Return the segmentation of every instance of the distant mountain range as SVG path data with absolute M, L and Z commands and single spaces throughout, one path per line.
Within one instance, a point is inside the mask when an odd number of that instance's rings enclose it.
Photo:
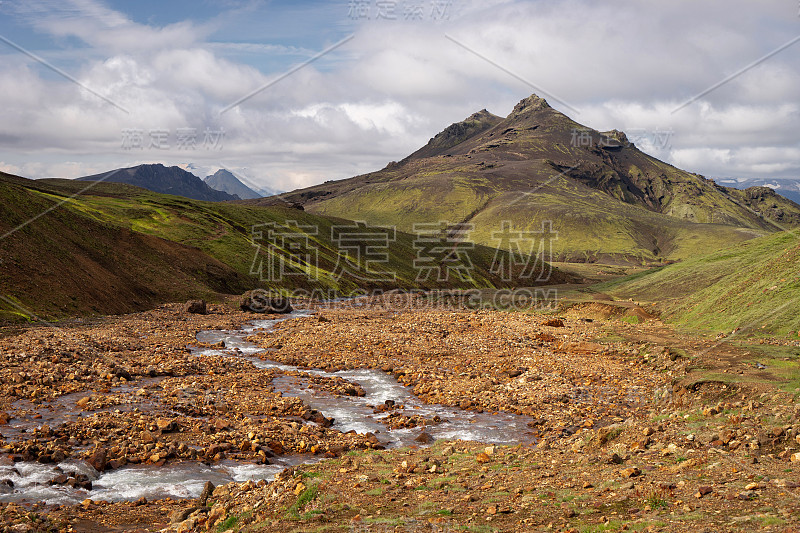
M 215 190 L 222 191 L 232 195 L 238 196 L 242 200 L 272 196 L 279 193 L 279 191 L 261 188 L 252 188 L 246 185 L 231 172 L 225 169 L 220 169 L 215 174 L 207 176 L 204 180 L 205 183 Z
M 247 186 L 231 172 L 225 169 L 220 169 L 203 180 L 188 170 L 177 166 L 167 167 L 161 164 L 144 164 L 138 166 L 110 171 L 100 174 L 78 178 L 83 181 L 102 181 L 134 185 L 157 193 L 177 195 L 197 200 L 214 201 L 227 201 L 253 199 L 277 195 L 279 191 L 268 188 L 252 188 Z M 193 165 L 188 165 L 189 170 L 197 170 Z
M 138 166 L 107 172 L 100 174 L 78 178 L 83 181 L 101 181 L 127 184 L 137 186 L 158 193 L 182 196 L 196 200 L 213 201 L 224 201 L 239 200 L 239 197 L 213 188 L 193 174 L 176 166 L 168 167 L 161 164 L 144 164 Z
M 733 188 L 740 189 L 746 189 L 752 187 L 769 187 L 782 196 L 791 200 L 796 203 L 800 204 L 800 180 L 790 179 L 776 179 L 754 178 L 746 179 L 725 178 L 714 180 L 722 185 Z
M 476 243 L 509 249 L 515 245 L 499 234 L 504 225 L 520 235 L 534 235 L 549 223 L 557 234 L 553 247 L 555 261 L 646 263 L 691 257 L 789 227 L 800 227 L 800 206 L 766 188 L 742 190 L 727 187 L 665 163 L 639 150 L 621 131 L 599 132 L 580 124 L 550 107 L 545 100 L 533 95 L 519 102 L 505 119 L 483 110 L 446 128 L 413 154 L 376 172 L 282 194 L 283 202 L 301 205 L 308 212 L 384 225 L 395 225 L 401 231 L 413 231 L 414 224 L 443 222 L 471 224 L 467 238 Z M 252 205 L 269 205 L 274 199 L 246 200 Z

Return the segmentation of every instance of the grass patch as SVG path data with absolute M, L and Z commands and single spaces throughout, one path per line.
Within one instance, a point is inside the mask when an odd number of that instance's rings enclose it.
M 217 526 L 217 531 L 221 533 L 222 532 L 235 528 L 239 521 L 239 516 L 234 515 L 227 518 Z
M 666 509 L 669 507 L 669 503 L 662 495 L 655 491 L 654 490 L 644 501 L 649 505 L 651 509 Z
M 678 263 L 593 287 L 597 291 L 608 293 L 615 297 L 659 302 L 659 308 L 668 321 L 689 329 L 729 333 L 736 328 L 743 328 L 739 335 L 775 334 L 797 338 L 797 333 L 800 328 L 800 308 L 795 303 L 800 295 L 800 276 L 797 271 L 797 265 L 800 260 L 800 241 L 797 236 L 782 232 L 741 243 L 709 254 L 690 258 Z
M 300 513 L 307 504 L 317 498 L 319 492 L 319 488 L 316 484 L 308 487 L 299 495 L 297 499 L 287 511 L 287 514 L 296 519 L 301 519 Z

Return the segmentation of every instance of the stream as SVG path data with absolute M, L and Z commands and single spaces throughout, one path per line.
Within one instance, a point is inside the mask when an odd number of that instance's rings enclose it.
M 280 318 L 254 321 L 239 330 L 202 331 L 195 336 L 199 342 L 213 344 L 224 343 L 224 349 L 194 348 L 193 353 L 200 357 L 243 357 L 259 368 L 272 368 L 284 371 L 298 371 L 318 376 L 339 378 L 361 385 L 366 396 L 336 396 L 309 388 L 300 377 L 278 376 L 273 380 L 275 390 L 285 396 L 301 398 L 308 405 L 334 420 L 333 429 L 343 432 L 373 433 L 383 445 L 389 448 L 419 444 L 415 440 L 423 430 L 435 439 L 458 439 L 500 444 L 532 443 L 534 439 L 528 426 L 530 417 L 501 413 L 480 413 L 447 406 L 426 404 L 414 396 L 410 388 L 399 383 L 390 375 L 379 370 L 363 369 L 332 372 L 287 365 L 261 358 L 268 352 L 245 340 L 257 330 L 269 330 L 280 321 L 309 316 L 311 311 L 299 310 Z M 145 496 L 148 500 L 167 497 L 180 498 L 198 497 L 206 480 L 218 485 L 233 481 L 270 480 L 285 467 L 317 461 L 319 457 L 298 455 L 273 458 L 270 465 L 225 461 L 212 466 L 193 462 L 181 462 L 159 467 L 148 465 L 127 466 L 100 474 L 85 462 L 68 460 L 56 466 L 33 463 L 20 463 L 0 467 L 0 502 L 44 502 L 48 504 L 75 504 L 87 499 L 112 501 L 135 500 Z M 391 429 L 379 421 L 390 413 L 375 414 L 373 407 L 388 400 L 403 408 L 395 411 L 407 416 L 419 415 L 427 419 L 439 418 L 439 423 L 423 427 Z M 85 474 L 92 482 L 92 490 L 47 485 L 49 481 L 62 472 Z M 23 429 L 11 427 L 10 432 L 15 433 Z M 58 407 L 63 409 L 65 402 L 60 400 Z

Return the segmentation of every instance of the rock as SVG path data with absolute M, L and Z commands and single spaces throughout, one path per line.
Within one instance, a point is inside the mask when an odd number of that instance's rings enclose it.
M 54 478 L 48 483 L 51 485 L 63 485 L 67 483 L 70 477 L 66 474 L 60 474 Z
M 190 533 L 196 531 L 197 519 L 196 517 L 192 518 L 189 518 L 179 524 L 174 533 Z M 233 532 L 233 529 L 229 529 L 224 533 Z
M 635 485 L 634 484 L 633 482 L 627 482 L 620 485 L 620 489 L 623 490 L 628 490 L 633 489 Z
M 103 448 L 97 448 L 86 460 L 89 465 L 99 472 L 103 472 L 105 470 L 107 463 L 107 451 Z
M 640 476 L 639 475 L 641 474 L 641 470 L 637 467 L 631 467 L 620 471 L 621 476 L 629 478 L 634 477 Z
M 114 376 L 118 377 L 119 378 L 124 379 L 127 381 L 133 381 L 133 378 L 129 371 L 123 368 L 116 368 L 114 371 Z
M 698 486 L 698 491 L 694 496 L 699 499 L 700 498 L 713 492 L 713 491 L 712 487 L 708 486 L 700 486 L 699 488 Z
M 476 461 L 479 463 L 484 464 L 490 462 L 490 458 L 485 452 L 481 452 L 476 455 Z
M 423 431 L 415 438 L 415 442 L 418 442 L 424 444 L 428 444 L 433 443 L 434 439 L 431 435 L 424 431 Z
M 156 439 L 155 438 L 151 432 L 147 430 L 146 430 L 142 432 L 141 436 L 141 440 L 143 444 L 149 444 L 154 443 Z
M 8 424 L 11 418 L 12 418 L 11 415 L 5 412 L 0 412 L 0 425 L 4 425 Z
M 168 433 L 178 431 L 178 425 L 175 420 L 167 419 L 158 419 L 156 422 L 157 428 L 164 433 Z
M 790 457 L 790 461 L 793 463 L 800 463 L 800 452 L 799 452 L 792 454 Z
M 90 401 L 90 397 L 81 397 L 76 403 L 77 406 L 83 409 L 88 405 Z
M 543 323 L 544 326 L 560 328 L 565 327 L 563 322 L 562 320 L 557 318 L 552 318 L 554 319 L 550 319 Z
M 622 427 L 618 424 L 614 424 L 609 426 L 603 427 L 597 430 L 596 439 L 599 446 L 603 446 L 610 441 L 616 438 L 620 435 L 622 431 Z
M 226 512 L 224 507 L 217 503 L 211 509 L 208 515 L 207 522 L 208 524 L 212 525 L 225 516 Z
M 484 452 L 489 456 L 493 456 L 495 454 L 496 450 L 496 446 L 492 445 L 491 445 L 484 448 Z
M 265 290 L 257 289 L 258 290 L 249 291 L 242 295 L 240 303 L 240 309 L 248 312 L 272 314 L 277 313 L 284 314 L 293 312 L 293 308 L 290 303 L 289 299 L 280 297 L 272 297 Z
M 177 524 L 185 520 L 198 508 L 193 507 L 191 508 L 183 509 L 179 509 L 172 512 L 170 516 L 170 524 Z
M 212 495 L 215 488 L 214 484 L 210 481 L 207 481 L 204 486 L 203 490 L 199 498 L 199 505 L 202 507 L 206 507 L 208 498 Z
M 616 453 L 613 453 L 609 458 L 609 463 L 614 464 L 621 464 L 625 461 Z
M 648 427 L 644 429 L 643 434 L 646 437 L 648 437 L 654 434 L 655 432 L 654 428 Z
M 758 493 L 752 490 L 746 490 L 741 492 L 737 495 L 738 499 L 743 500 L 752 500 L 758 497 Z
M 207 314 L 207 305 L 205 300 L 188 300 L 184 306 L 183 311 L 186 313 L 196 314 L 200 314 L 204 315 Z

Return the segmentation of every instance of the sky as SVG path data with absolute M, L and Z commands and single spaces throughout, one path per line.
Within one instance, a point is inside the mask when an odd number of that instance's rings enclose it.
M 0 170 L 28 177 L 77 177 L 144 163 L 179 165 L 202 177 L 224 167 L 252 185 L 284 191 L 373 171 L 408 155 L 450 124 L 484 108 L 504 117 L 516 103 L 534 92 L 578 122 L 601 131 L 620 128 L 644 151 L 681 168 L 713 178 L 800 179 L 800 5 L 797 0 L 618 0 L 614 2 L 510 0 L 349 0 L 345 1 L 175 0 L 2 0 L 0 8 Z

